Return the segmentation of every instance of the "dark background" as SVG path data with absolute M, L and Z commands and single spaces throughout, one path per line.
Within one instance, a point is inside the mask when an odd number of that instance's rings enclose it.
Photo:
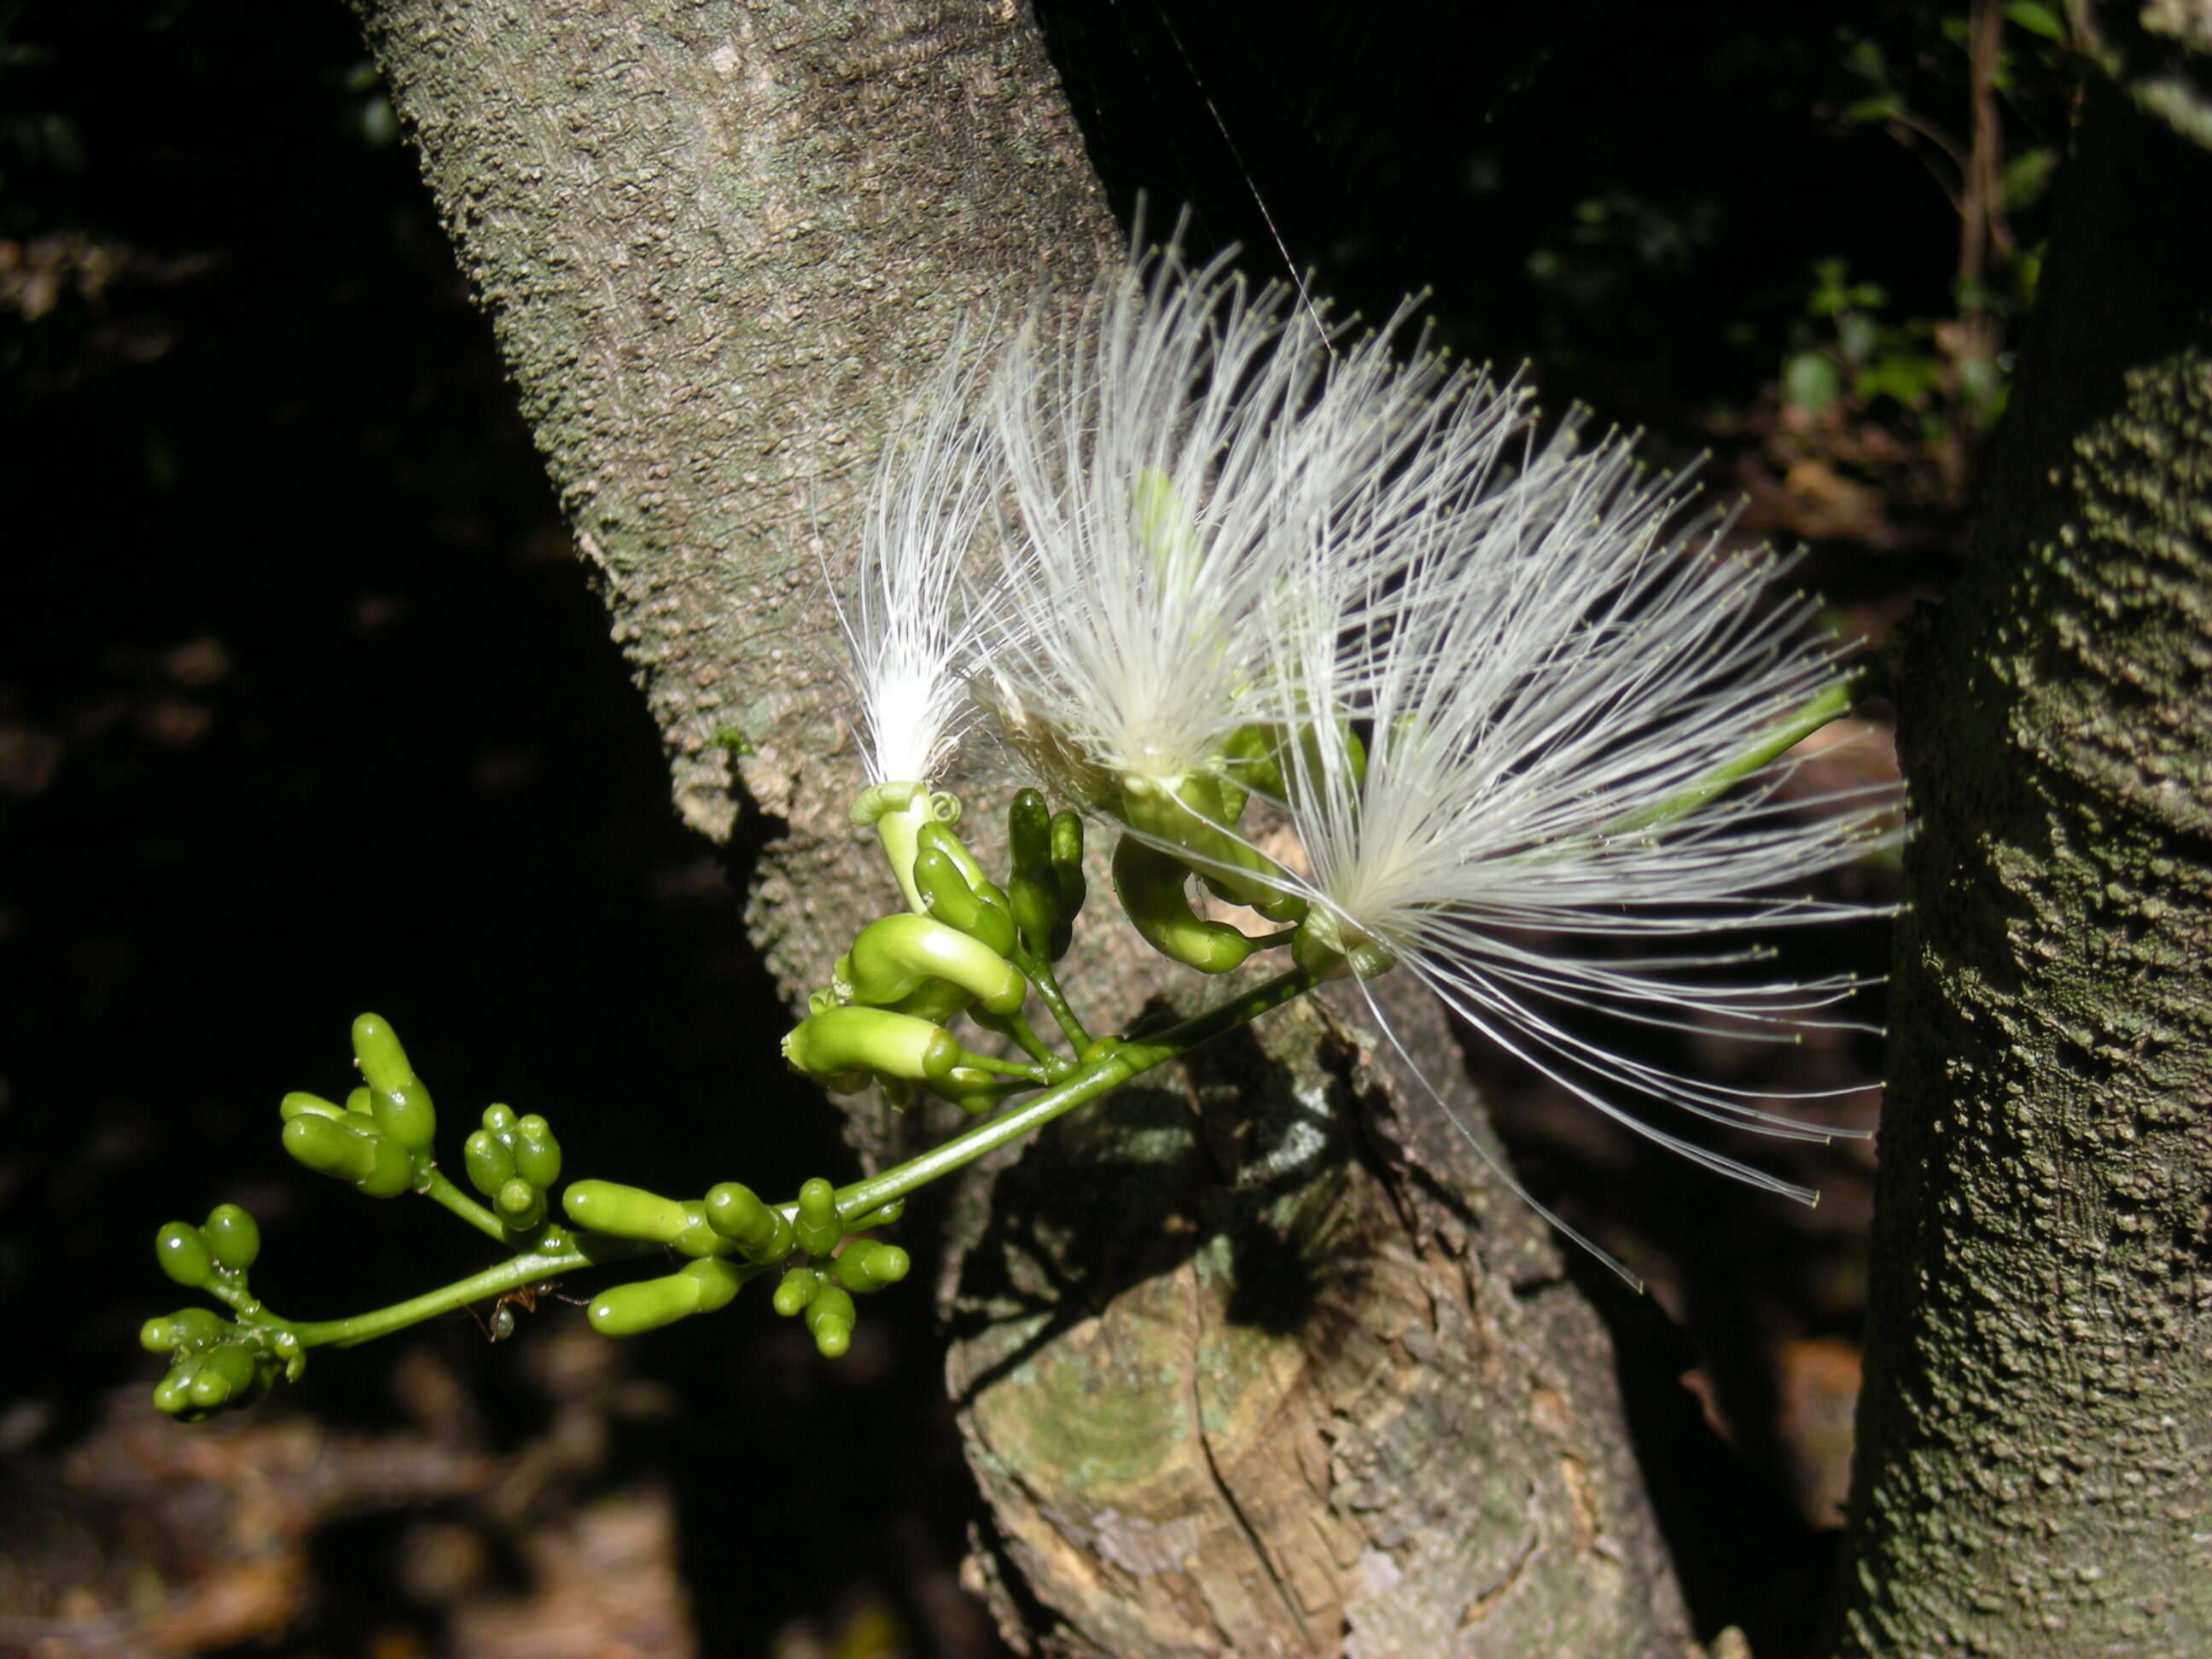
M 302 1317 L 361 1310 L 473 1264 L 471 1241 L 426 1206 L 362 1200 L 289 1164 L 274 1133 L 283 1091 L 349 1086 L 348 1020 L 371 1007 L 392 1019 L 455 1128 L 494 1098 L 550 1116 L 575 1170 L 684 1189 L 727 1156 L 771 1189 L 848 1168 L 828 1113 L 774 1058 L 782 1017 L 739 924 L 744 870 L 673 821 L 659 753 L 348 15 L 337 4 L 0 5 L 0 429 L 11 509 L 0 550 L 0 1650 L 359 1652 L 676 1650 L 688 1622 L 726 1653 L 989 1653 L 989 1636 L 953 1587 L 969 1513 L 923 1285 L 876 1299 L 842 1365 L 756 1304 L 612 1350 L 555 1303 L 498 1346 L 461 1317 L 368 1351 L 316 1356 L 305 1382 L 246 1417 L 190 1430 L 154 1418 L 138 1323 L 179 1302 L 149 1257 L 155 1226 L 235 1200 L 264 1223 L 257 1291 Z M 1241 242 L 1256 275 L 1313 271 L 1313 290 L 1376 319 L 1424 289 L 1439 339 L 1472 358 L 1529 363 L 1549 407 L 1579 399 L 1748 499 L 1752 530 L 1811 543 L 1811 574 L 1853 624 L 1878 635 L 1956 557 L 1986 411 L 1948 380 L 1944 329 L 1976 306 L 2015 329 L 2042 206 L 2033 164 L 2063 143 L 2068 67 L 2033 29 L 2008 32 L 2006 155 L 2023 183 L 1997 284 L 1961 305 L 1943 143 L 1967 131 L 1964 12 L 1895 4 L 1205 7 L 1183 0 L 1046 0 L 1042 21 L 1118 210 L 1163 229 L 1188 203 L 1196 245 Z M 1534 1187 L 1650 1270 L 1661 1303 L 1615 1310 L 1658 1387 L 1685 1368 L 1739 1450 L 1663 1478 L 1702 1618 L 1786 1644 L 1819 1564 L 1846 1437 L 1869 1159 L 1834 1149 L 1790 1171 L 1831 1188 L 1817 1221 L 1597 1133 L 1508 1066 L 1475 1056 Z M 1716 1566 L 1756 1535 L 1796 1577 L 1756 1593 Z M 1814 262 L 1836 258 L 1881 295 L 1821 312 Z M 1863 382 L 1884 351 L 1933 377 L 1917 407 Z M 1844 366 L 1842 392 L 1818 408 L 1784 394 L 1804 357 Z M 1878 927 L 1807 948 L 1878 971 Z M 1875 1064 L 1864 1045 L 1808 1060 L 1819 1080 Z

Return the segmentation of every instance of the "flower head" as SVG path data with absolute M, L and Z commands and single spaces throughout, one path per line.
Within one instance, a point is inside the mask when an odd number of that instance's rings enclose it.
M 1431 415 L 1432 365 L 1399 368 L 1382 337 L 1342 350 L 1318 325 L 1290 317 L 1281 290 L 1251 291 L 1220 261 L 1192 272 L 1172 248 L 1103 278 L 1073 341 L 1048 343 L 1034 320 L 1016 337 L 992 388 L 992 413 L 1018 501 L 1020 540 L 1009 555 L 1006 620 L 992 639 L 991 696 L 1011 739 L 1050 784 L 1096 810 L 1122 817 L 1133 794 L 1169 796 L 1211 768 L 1238 727 L 1278 719 L 1260 619 L 1310 535 L 1347 498 L 1377 483 Z
M 1310 739 L 1288 750 L 1284 801 L 1304 864 L 1277 878 L 1311 907 L 1299 944 L 1302 960 L 1366 977 L 1401 962 L 1480 1034 L 1598 1109 L 1705 1165 L 1809 1200 L 1813 1194 L 1630 1115 L 1623 1099 L 1655 1097 L 1698 1115 L 1804 1139 L 1826 1135 L 1758 1109 L 1739 1091 L 1668 1073 L 1583 1035 L 1566 1011 L 1659 1025 L 1688 1025 L 1702 1014 L 1755 1036 L 1838 1000 L 1857 983 L 1847 977 L 1796 983 L 1737 976 L 1758 951 L 1713 947 L 1714 936 L 1860 913 L 1794 895 L 1816 877 L 1865 853 L 1884 808 L 1871 796 L 1785 804 L 1779 752 L 1840 702 L 1836 646 L 1808 629 L 1809 602 L 1776 592 L 1773 557 L 1724 556 L 1715 537 L 1677 533 L 1677 481 L 1642 474 L 1622 439 L 1577 453 L 1571 422 L 1504 485 L 1436 489 L 1461 508 L 1397 521 L 1378 560 L 1373 524 L 1354 515 L 1310 544 L 1304 575 L 1279 597 L 1268 627 L 1278 695 L 1311 709 Z
M 879 456 L 863 514 L 860 547 L 837 608 L 852 660 L 852 682 L 871 784 L 928 786 L 941 774 L 972 711 L 966 684 L 984 605 L 971 591 L 970 562 L 1000 489 L 1000 471 L 991 433 L 971 416 L 988 366 L 965 326 L 957 333 L 939 366 L 915 394 Z

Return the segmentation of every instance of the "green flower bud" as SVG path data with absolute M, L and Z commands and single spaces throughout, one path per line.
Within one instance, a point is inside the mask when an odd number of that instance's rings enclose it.
M 905 1278 L 911 1266 L 908 1252 L 899 1247 L 872 1240 L 858 1239 L 848 1243 L 835 1260 L 834 1269 L 837 1282 L 848 1291 L 857 1294 L 869 1293 Z
M 834 1283 L 820 1283 L 818 1291 L 805 1310 L 805 1321 L 820 1354 L 826 1358 L 837 1358 L 848 1351 L 856 1314 L 851 1297 L 842 1287 Z
M 562 1194 L 562 1205 L 569 1219 L 579 1226 L 611 1236 L 661 1242 L 687 1255 L 701 1257 L 725 1254 L 728 1244 L 709 1227 L 703 1204 L 673 1200 L 646 1190 L 598 1179 L 572 1182 Z
M 507 1226 L 520 1231 L 534 1228 L 544 1219 L 547 1206 L 544 1190 L 519 1177 L 502 1184 L 493 1196 L 493 1206 Z
M 914 882 L 926 909 L 940 921 L 983 942 L 1000 956 L 1013 956 L 1013 915 L 1006 908 L 1006 896 L 994 884 L 955 833 L 935 823 L 922 832 L 922 846 L 914 860 Z
M 514 1128 L 514 1154 L 516 1174 L 536 1188 L 549 1188 L 557 1182 L 562 1167 L 562 1152 L 545 1118 L 534 1113 L 519 1119 Z
M 989 878 L 964 842 L 944 822 L 927 823 L 918 834 L 918 847 L 942 853 L 952 860 L 965 884 L 977 899 L 1003 911 L 1006 908 L 1006 896 Z
M 426 1152 L 434 1138 L 435 1118 L 430 1094 L 416 1076 L 390 1024 L 372 1012 L 356 1018 L 351 1032 L 354 1051 L 369 1094 L 368 1104 L 380 1129 L 408 1152 Z
M 364 1085 L 349 1091 L 346 1103 L 346 1109 L 351 1113 L 365 1117 L 372 1115 L 372 1091 Z
M 791 1224 L 776 1210 L 768 1206 L 748 1188 L 737 1182 L 721 1182 L 708 1189 L 702 1202 L 707 1222 L 718 1234 L 732 1242 L 744 1258 L 755 1262 L 774 1261 L 789 1254 L 793 1246 Z
M 334 1119 L 343 1118 L 346 1108 L 307 1091 L 291 1091 L 283 1096 L 280 1103 L 280 1116 L 287 1121 L 304 1114 Z
M 168 1415 L 182 1416 L 191 1407 L 190 1384 L 199 1367 L 195 1358 L 174 1366 L 155 1385 L 152 1395 L 152 1402 L 156 1410 Z
M 1010 877 L 1008 886 L 1010 908 L 1024 945 L 1034 956 L 1048 956 L 1052 940 L 1062 927 L 1059 886 L 1048 866 L 1042 876 L 1018 872 Z
M 1048 871 L 1051 861 L 1051 817 L 1043 794 L 1031 787 L 1018 790 L 1009 803 L 1008 817 L 1010 863 L 1013 874 L 1042 874 Z
M 799 1248 L 812 1256 L 825 1256 L 834 1250 L 845 1232 L 837 1212 L 832 1184 L 825 1179 L 817 1177 L 803 1183 L 797 1195 L 797 1212 L 793 1224 L 793 1238 Z
M 471 1133 L 463 1144 L 463 1164 L 467 1178 L 477 1192 L 487 1198 L 494 1198 L 507 1183 L 517 1176 L 516 1161 L 510 1146 L 492 1130 L 483 1129 Z
M 945 849 L 925 841 L 913 866 L 918 892 L 928 914 L 941 922 L 974 938 L 1001 957 L 1012 953 L 1018 934 L 1012 915 L 1002 905 L 994 905 L 969 879 L 957 861 Z
M 202 1368 L 191 1384 L 192 1402 L 197 1406 L 211 1408 L 253 1392 L 256 1382 L 255 1349 L 243 1341 L 228 1341 L 215 1346 L 201 1354 Z
M 1060 888 L 1062 910 L 1071 919 L 1079 912 L 1086 896 L 1087 882 L 1083 869 L 1085 839 L 1084 821 L 1079 813 L 1072 810 L 1063 810 L 1053 817 L 1050 826 L 1050 861 Z
M 634 1335 L 670 1324 L 696 1314 L 716 1311 L 730 1303 L 748 1276 L 744 1270 L 721 1261 L 699 1260 L 671 1275 L 607 1289 L 593 1298 L 586 1313 L 591 1328 L 609 1337 Z
M 374 1094 L 397 1091 L 417 1080 L 402 1046 L 387 1022 L 374 1013 L 365 1013 L 352 1022 L 351 1038 L 356 1060 L 367 1085 Z
M 927 1021 L 877 1008 L 854 1006 L 831 1009 L 809 1017 L 783 1038 L 782 1053 L 793 1068 L 816 1079 L 843 1079 L 877 1073 L 921 1081 L 944 1078 L 959 1063 L 962 1050 L 948 1033 Z
M 182 1221 L 167 1224 L 158 1231 L 155 1241 L 156 1257 L 163 1271 L 173 1281 L 187 1289 L 206 1290 L 216 1282 L 215 1263 L 207 1243 L 198 1228 Z
M 1170 958 L 1210 974 L 1226 973 L 1242 964 L 1255 946 L 1234 927 L 1198 917 L 1192 909 L 1186 886 L 1191 872 L 1177 860 L 1125 835 L 1117 844 L 1112 864 L 1113 879 L 1121 905 L 1147 944 Z
M 141 1328 L 140 1343 L 147 1351 L 156 1352 L 206 1347 L 221 1340 L 234 1327 L 208 1309 L 195 1306 L 181 1309 L 170 1315 L 149 1319 Z
M 569 1219 L 580 1226 L 611 1236 L 668 1243 L 680 1235 L 689 1223 L 681 1203 L 644 1189 L 600 1180 L 583 1180 L 570 1184 L 562 1194 L 562 1205 Z
M 772 1297 L 772 1304 L 775 1312 L 785 1317 L 796 1316 L 811 1304 L 823 1288 L 822 1278 L 816 1270 L 804 1267 L 792 1268 L 783 1275 Z
M 223 1204 L 212 1210 L 200 1231 L 216 1261 L 225 1268 L 241 1272 L 252 1265 L 260 1249 L 260 1237 L 257 1223 L 248 1212 L 234 1204 Z
M 371 1110 L 379 1127 L 408 1152 L 421 1152 L 428 1150 L 434 1139 L 436 1123 L 434 1107 L 428 1089 L 417 1079 L 393 1089 L 372 1091 Z
M 622 1337 L 639 1334 L 679 1321 L 697 1310 L 698 1291 L 694 1283 L 678 1274 L 611 1287 L 595 1296 L 586 1308 L 586 1319 L 592 1328 L 607 1337 Z
M 390 1198 L 412 1186 L 414 1172 L 407 1153 L 392 1139 L 367 1125 L 368 1120 L 356 1114 L 363 1127 L 310 1114 L 297 1116 L 285 1125 L 282 1138 L 285 1150 L 299 1162 L 315 1171 L 349 1182 L 370 1197 Z
M 947 981 L 969 994 L 992 1014 L 1002 1016 L 1018 1011 L 1026 997 L 1028 985 L 1018 970 L 975 938 L 927 916 L 903 914 L 880 918 L 861 932 L 839 969 L 857 1002 L 878 1006 L 899 1001 L 934 979 Z

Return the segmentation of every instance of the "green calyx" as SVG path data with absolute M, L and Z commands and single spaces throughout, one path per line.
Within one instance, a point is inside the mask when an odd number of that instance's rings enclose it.
M 1112 862 L 1113 878 L 1119 903 L 1146 941 L 1164 955 L 1206 974 L 1223 974 L 1241 966 L 1258 945 L 1232 926 L 1197 916 L 1192 907 L 1187 887 L 1192 872 L 1179 860 L 1125 834 L 1117 844 Z
M 1374 978 L 1394 969 L 1399 958 L 1388 946 L 1363 933 L 1346 928 L 1334 917 L 1318 908 L 1310 910 L 1300 924 L 1291 943 L 1291 955 L 1297 966 L 1318 979 L 1328 980 L 1351 975 L 1363 980 Z
M 1239 728 L 1224 747 L 1219 760 L 1223 799 L 1228 815 L 1222 822 L 1234 822 L 1249 794 L 1256 794 L 1279 804 L 1289 800 L 1292 750 L 1297 752 L 1297 772 L 1309 780 L 1320 777 L 1324 769 L 1316 727 L 1309 722 L 1294 727 L 1255 724 Z M 1338 722 L 1346 762 L 1355 784 L 1364 779 L 1366 748 L 1350 722 Z
M 1237 813 L 1231 811 L 1221 779 L 1199 773 L 1163 780 L 1129 773 L 1121 779 L 1121 818 L 1133 830 L 1158 845 L 1176 848 L 1189 868 L 1224 900 L 1252 908 L 1278 923 L 1294 921 L 1304 912 L 1304 902 L 1259 878 L 1274 873 L 1267 858 L 1230 831 Z M 1235 804 L 1242 811 L 1241 792 Z
M 888 864 L 911 911 L 924 912 L 927 908 L 915 883 L 914 866 L 922 830 L 929 825 L 947 826 L 958 821 L 961 808 L 957 796 L 933 792 L 919 782 L 901 781 L 876 784 L 861 793 L 849 811 L 849 819 L 857 827 L 874 827 Z

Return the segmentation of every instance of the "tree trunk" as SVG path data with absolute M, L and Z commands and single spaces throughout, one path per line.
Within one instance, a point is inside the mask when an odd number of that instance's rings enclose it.
M 2170 61 L 2156 87 L 2090 89 L 2028 343 L 1966 574 L 1917 646 L 1900 696 L 1900 750 L 1919 810 L 1897 957 L 1853 1522 L 1828 1651 L 1850 1655 L 2198 1656 L 2212 1650 L 2212 1007 L 2204 963 L 2212 957 L 2212 153 L 2171 119 Z
M 895 398 L 935 356 L 957 317 L 994 296 L 1079 284 L 1116 242 L 1028 11 L 1005 0 L 836 8 L 763 0 L 643 9 L 595 0 L 362 0 L 369 37 L 460 257 L 488 310 L 539 445 L 670 750 L 678 808 L 696 829 L 757 848 L 749 915 L 756 939 L 794 1001 L 890 894 L 842 814 L 860 774 L 838 726 L 836 640 L 820 579 Z M 973 1572 L 1017 1647 L 1067 1655 L 1640 1655 L 1683 1652 L 1687 1624 L 1628 1448 L 1606 1334 L 1561 1277 L 1553 1242 L 1428 1107 L 1401 1089 L 1349 1012 L 1307 1008 L 1048 1137 L 968 1183 L 944 1282 L 963 1431 L 994 1517 Z M 1078 966 L 1078 994 L 1110 1019 L 1136 1013 L 1155 975 L 1133 948 L 1109 947 Z M 849 1124 L 864 1160 L 897 1152 L 913 1127 L 866 1107 Z M 1424 1008 L 1405 1017 L 1439 1078 L 1459 1075 L 1440 1018 Z M 715 1176 L 745 1174 L 736 1137 Z

